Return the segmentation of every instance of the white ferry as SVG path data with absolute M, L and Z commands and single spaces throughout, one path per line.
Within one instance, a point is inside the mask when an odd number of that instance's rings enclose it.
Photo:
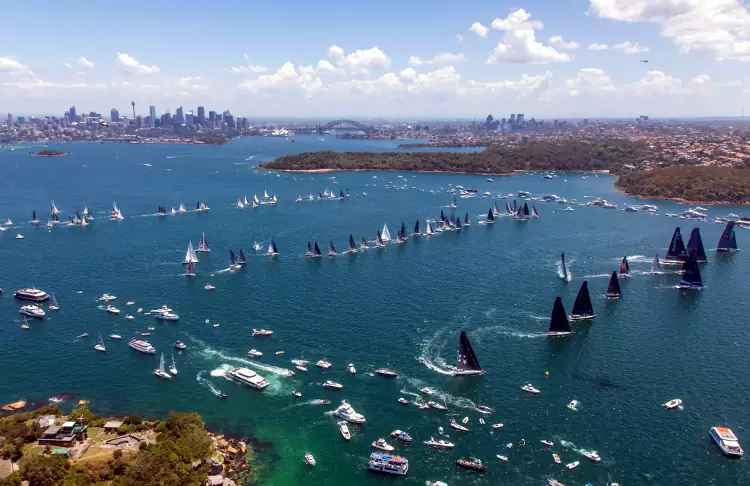
M 227 373 L 228 377 L 240 383 L 255 389 L 261 390 L 269 386 L 269 381 L 253 371 L 246 368 L 237 367 L 231 370 Z
M 45 315 L 45 311 L 41 307 L 31 304 L 25 305 L 21 307 L 19 311 L 21 315 L 27 316 L 33 318 L 40 319 L 44 319 Z
M 24 300 L 36 302 L 41 302 L 49 300 L 52 297 L 44 291 L 33 288 L 26 288 L 24 289 L 20 289 L 14 292 L 14 297 L 19 300 Z
M 371 454 L 368 466 L 368 470 L 393 475 L 405 476 L 408 471 L 408 459 L 399 456 L 375 452 Z
M 131 339 L 129 343 L 130 347 L 135 350 L 147 354 L 155 354 L 156 350 L 151 344 L 146 341 L 142 340 Z
M 739 443 L 739 441 L 731 429 L 724 427 L 712 427 L 710 433 L 713 439 L 725 455 L 732 457 L 741 457 L 744 453 L 744 452 Z

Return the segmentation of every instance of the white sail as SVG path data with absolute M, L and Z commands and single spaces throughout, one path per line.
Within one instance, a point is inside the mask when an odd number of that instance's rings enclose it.
M 238 199 L 237 202 L 237 207 L 241 209 L 242 208 L 244 208 L 244 205 L 241 199 Z
M 268 200 L 269 198 L 269 196 L 266 190 L 264 190 L 264 194 L 263 198 L 264 200 Z
M 267 254 L 274 254 L 273 247 L 273 243 L 269 243 L 268 249 L 267 250 Z
M 189 242 L 189 245 L 187 249 L 183 263 L 185 264 L 194 263 L 198 263 L 197 255 L 196 254 L 193 247 L 192 242 Z
M 174 375 L 177 375 L 177 371 L 176 364 L 174 357 L 174 355 L 172 352 L 172 359 L 171 366 L 169 370 L 170 373 Z
M 50 209 L 52 214 L 59 214 L 60 212 L 58 208 L 56 206 L 53 200 L 51 203 L 51 207 Z
M 178 210 L 181 214 L 182 213 L 186 212 L 186 209 L 183 203 L 180 203 L 180 205 Z
M 273 203 L 276 203 L 277 202 L 277 198 L 275 194 L 274 194 L 271 199 Z
M 381 235 L 382 240 L 385 242 L 391 241 L 391 236 L 386 223 L 384 226 Z
M 434 233 L 433 229 L 429 220 L 427 220 L 426 223 L 426 234 L 429 235 L 433 235 Z
M 254 205 L 258 206 L 256 205 L 259 203 L 259 199 L 257 195 L 258 194 L 254 194 L 253 201 Z
M 80 221 L 80 224 L 83 226 L 88 226 L 89 224 L 89 222 L 87 220 L 88 216 L 84 213 Z
M 249 206 L 249 203 L 247 198 L 245 195 L 244 200 L 244 204 L 245 206 Z
M 159 369 L 162 374 L 166 373 L 165 372 L 165 362 L 164 355 L 162 352 L 160 359 L 160 364 Z

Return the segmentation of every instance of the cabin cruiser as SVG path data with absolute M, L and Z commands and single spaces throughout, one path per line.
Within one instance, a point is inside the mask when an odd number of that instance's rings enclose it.
M 546 446 L 550 447 L 554 446 L 554 442 L 547 440 L 540 440 L 541 443 Z
M 379 438 L 371 444 L 372 447 L 383 451 L 390 452 L 394 450 L 394 447 L 388 444 L 387 443 L 384 439 L 380 438 Z
M 683 400 L 679 399 L 673 399 L 662 405 L 666 409 L 673 409 L 681 405 Z
M 464 458 L 457 460 L 457 465 L 464 468 L 476 471 L 486 471 L 487 466 L 483 464 L 481 460 L 477 458 Z
M 381 376 L 389 377 L 391 378 L 395 378 L 399 375 L 393 371 L 388 369 L 382 368 L 377 370 L 376 369 L 375 373 Z
M 455 446 L 456 445 L 448 441 L 442 440 L 435 440 L 432 436 L 429 441 L 425 441 L 424 443 L 429 446 L 433 447 L 442 448 L 454 448 Z
M 306 452 L 305 455 L 305 462 L 309 465 L 313 467 L 315 467 L 316 463 L 316 461 L 314 457 L 310 452 Z
M 408 460 L 402 457 L 378 452 L 375 452 L 370 455 L 370 459 L 368 465 L 368 470 L 381 473 L 402 476 L 406 475 L 409 467 Z
M 533 387 L 533 385 L 529 383 L 523 386 L 522 389 L 523 390 L 532 394 L 539 394 L 540 392 L 541 391 Z
M 259 336 L 269 336 L 273 334 L 273 331 L 264 329 L 253 329 L 252 337 Z
M 100 301 L 107 302 L 111 301 L 116 299 L 118 297 L 108 294 L 104 293 L 99 299 Z
M 494 410 L 492 408 L 482 405 L 477 405 L 476 407 L 475 405 L 475 410 L 480 413 L 487 415 L 491 414 Z
M 407 432 L 399 430 L 396 430 L 391 433 L 391 437 L 402 442 L 409 443 L 411 443 L 413 439 L 412 438 Z
M 566 463 L 566 468 L 570 470 L 572 470 L 579 466 L 580 462 L 578 461 L 574 461 L 574 462 L 567 464 Z
M 110 338 L 113 339 L 117 340 L 122 339 L 122 336 L 116 333 L 114 333 L 109 335 Z
M 495 423 L 497 424 L 493 424 L 492 427 L 494 429 L 498 429 L 503 427 L 505 425 L 501 423 Z
M 186 350 L 187 348 L 187 346 L 181 341 L 177 341 L 175 344 L 175 348 L 179 350 Z
M 215 290 L 216 287 L 208 283 L 204 286 L 204 290 L 209 291 Z
M 349 363 L 347 367 L 348 372 L 352 374 L 356 374 L 357 371 L 353 363 Z
M 170 321 L 178 321 L 179 319 L 179 315 L 175 313 L 171 312 L 159 312 L 154 315 L 155 318 L 159 320 Z
M 710 433 L 713 439 L 725 455 L 732 457 L 740 457 L 745 453 L 741 447 L 737 438 L 731 429 L 724 427 L 715 426 L 710 429 Z
M 574 411 L 577 411 L 577 407 L 581 403 L 576 400 L 572 400 L 566 407 Z
M 33 318 L 40 319 L 44 319 L 45 315 L 45 311 L 40 307 L 32 304 L 28 304 L 21 307 L 19 311 L 21 315 L 27 316 Z
M 156 350 L 151 344 L 146 341 L 142 340 L 131 339 L 129 343 L 130 347 L 135 350 L 147 354 L 155 354 Z
M 326 380 L 323 385 L 326 388 L 341 390 L 343 387 L 340 383 L 334 382 L 330 380 Z
M 346 423 L 342 423 L 339 425 L 339 429 L 341 434 L 344 439 L 344 440 L 349 441 L 351 438 L 351 434 L 348 427 Z
M 451 419 L 450 425 L 453 429 L 458 430 L 463 432 L 467 432 L 470 430 L 469 429 L 460 424 L 455 421 L 455 419 Z
M 25 300 L 35 302 L 41 302 L 49 300 L 52 297 L 44 291 L 33 288 L 27 288 L 23 289 L 20 289 L 14 292 L 14 297 L 19 300 Z
M 328 369 L 332 366 L 331 363 L 325 360 L 319 360 L 316 364 L 316 366 L 324 369 Z
M 409 404 L 410 402 L 409 400 L 403 397 L 401 397 L 396 401 L 401 404 Z
M 508 458 L 507 456 L 499 455 L 499 454 L 495 456 L 500 460 L 504 462 L 508 462 Z
M 607 203 L 607 201 L 599 198 L 594 199 L 594 200 L 587 203 L 587 206 L 602 206 Z
M 447 407 L 444 405 L 434 401 L 430 401 L 426 404 L 431 408 L 432 408 L 443 411 L 447 410 Z
M 111 314 L 118 315 L 120 314 L 120 310 L 113 306 L 109 305 L 105 308 L 106 312 Z
M 254 349 L 250 349 L 247 354 L 251 357 L 259 357 L 263 355 L 263 353 Z
M 597 463 L 601 461 L 601 458 L 596 451 L 584 451 L 583 453 L 584 457 L 585 457 L 593 462 Z
M 335 416 L 341 419 L 351 423 L 358 424 L 362 424 L 366 422 L 366 420 L 364 416 L 356 412 L 347 401 L 344 400 L 340 406 L 333 412 Z
M 226 376 L 242 384 L 255 389 L 261 390 L 270 385 L 269 381 L 253 371 L 246 368 L 238 367 L 227 372 Z
M 432 395 L 437 391 L 433 389 L 428 387 L 424 387 L 418 391 L 421 393 L 429 395 Z
M 418 400 L 414 402 L 415 405 L 421 409 L 426 409 L 431 408 L 430 405 L 420 400 Z

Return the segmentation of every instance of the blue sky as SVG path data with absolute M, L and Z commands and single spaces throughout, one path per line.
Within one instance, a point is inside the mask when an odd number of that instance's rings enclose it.
M 17 1 L 4 6 L 4 41 L 0 46 L 0 109 L 17 115 L 59 113 L 73 103 L 80 109 L 108 112 L 114 106 L 125 112 L 133 99 L 142 114 L 153 103 L 159 112 L 202 105 L 246 116 L 391 116 L 395 117 L 478 116 L 519 112 L 542 118 L 573 116 L 666 116 L 737 115 L 750 97 L 750 13 L 743 0 L 641 0 L 425 1 L 336 2 L 228 0 L 212 5 L 204 1 L 56 2 L 41 0 L 31 4 Z

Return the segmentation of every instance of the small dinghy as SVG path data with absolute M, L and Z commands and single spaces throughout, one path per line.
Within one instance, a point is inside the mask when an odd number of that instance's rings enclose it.
M 292 392 L 293 396 L 297 397 L 298 398 L 302 396 L 303 395 L 299 392 L 295 390 L 295 391 Z
M 305 455 L 305 462 L 309 465 L 313 467 L 315 467 L 316 463 L 316 461 L 312 454 L 308 452 L 306 452 Z
M 495 423 L 497 424 L 493 424 L 492 427 L 494 429 L 498 429 L 503 427 L 505 425 L 501 423 Z
M 462 421 L 463 424 L 468 424 L 469 420 L 468 416 L 467 416 L 463 418 Z
M 682 404 L 682 400 L 680 399 L 673 399 L 662 405 L 666 409 L 673 409 L 680 406 Z
M 404 404 L 408 404 L 411 402 L 405 398 L 401 397 L 398 399 L 398 403 Z
M 356 374 L 358 372 L 353 364 L 354 363 L 349 363 L 347 367 L 348 372 L 352 374 Z
M 506 448 L 510 449 L 514 446 L 513 445 L 512 443 L 508 443 L 506 446 Z
M 486 423 L 484 419 L 482 418 L 480 418 L 479 421 L 480 424 L 483 425 Z
M 577 411 L 577 408 L 580 403 L 580 402 L 576 400 L 572 400 L 567 406 L 570 410 Z
M 560 463 L 561 465 L 561 459 L 559 455 L 555 453 L 552 454 L 554 462 L 559 465 Z

